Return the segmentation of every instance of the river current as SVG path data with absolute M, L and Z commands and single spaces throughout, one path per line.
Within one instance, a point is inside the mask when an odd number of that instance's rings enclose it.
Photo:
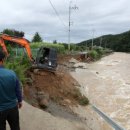
M 75 72 L 72 72 L 72 76 L 81 84 L 82 88 L 82 92 L 89 98 L 90 102 L 94 104 L 113 119 L 121 125 L 128 130 L 130 130 L 130 54 L 124 53 L 114 53 L 110 55 L 103 58 L 99 61 L 90 64 L 86 64 L 87 69 L 78 69 L 77 68 Z

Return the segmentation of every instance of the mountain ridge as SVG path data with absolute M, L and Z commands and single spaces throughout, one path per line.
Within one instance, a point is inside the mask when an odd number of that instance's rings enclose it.
M 127 31 L 119 34 L 114 34 L 114 35 L 112 34 L 104 35 L 93 39 L 93 45 L 96 46 L 101 46 L 105 48 L 109 48 L 115 51 L 120 52 L 130 52 L 130 30 Z M 92 39 L 88 39 L 90 40 L 83 41 L 77 44 L 79 46 L 86 46 L 90 47 L 92 44 Z

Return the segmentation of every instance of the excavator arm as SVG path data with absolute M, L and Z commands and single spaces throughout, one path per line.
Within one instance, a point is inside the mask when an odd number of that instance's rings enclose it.
M 8 55 L 8 52 L 5 45 L 4 40 L 11 41 L 25 48 L 28 56 L 31 61 L 33 62 L 34 61 L 32 55 L 30 47 L 30 45 L 29 41 L 24 38 L 19 37 L 15 37 L 5 34 L 1 34 L 0 37 L 0 45 L 5 53 Z
M 0 39 L 0 45 L 7 56 L 8 56 L 8 52 L 5 45 L 4 41 L 1 37 Z

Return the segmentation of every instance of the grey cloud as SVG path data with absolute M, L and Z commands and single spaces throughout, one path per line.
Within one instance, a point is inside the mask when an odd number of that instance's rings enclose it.
M 27 1 L 19 0 L 2 0 L 0 6 L 1 11 L 0 16 L 1 20 L 0 21 L 0 31 L 1 31 L 5 28 L 11 28 L 24 31 L 26 35 L 26 38 L 30 40 L 34 34 L 35 32 L 39 32 L 43 38 L 44 40 L 51 41 L 55 40 L 62 42 L 67 42 L 68 38 L 68 12 L 69 0 L 67 1 L 55 0 L 51 0 L 54 6 L 57 10 L 66 27 L 65 28 L 63 24 L 56 15 L 49 2 L 49 0 L 25 0 Z M 72 5 L 71 3 L 72 6 L 76 4 L 79 8 L 78 10 L 72 10 L 71 15 L 71 22 L 72 20 L 73 24 L 71 27 L 71 42 L 79 42 L 83 40 L 88 39 L 92 37 L 92 30 L 95 29 L 95 37 L 101 35 L 113 33 L 113 34 L 118 33 L 129 30 L 130 26 L 129 24 L 130 18 L 129 16 L 130 8 L 129 9 L 130 1 L 128 0 L 99 0 L 101 1 L 95 0 L 73 0 Z

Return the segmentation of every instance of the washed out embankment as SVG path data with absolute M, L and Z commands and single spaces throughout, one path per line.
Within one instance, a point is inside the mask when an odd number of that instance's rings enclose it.
M 87 100 L 88 102 L 87 98 L 84 98 L 78 89 L 82 86 L 68 73 L 69 69 L 72 70 L 74 69 L 71 69 L 79 66 L 83 69 L 86 69 L 80 66 L 83 64 L 78 61 L 78 66 L 73 67 L 74 63 L 67 62 L 70 61 L 68 60 L 75 61 L 69 56 L 66 57 L 62 59 L 65 59 L 60 62 L 60 67 L 58 67 L 58 71 L 54 73 L 46 71 L 42 71 L 36 70 L 27 72 L 27 76 L 31 78 L 30 79 L 26 85 L 24 87 L 24 94 L 25 100 L 31 104 L 32 106 L 37 107 L 43 110 L 48 111 L 52 115 L 56 117 L 58 116 L 59 117 L 72 121 L 82 122 L 86 126 L 86 130 L 92 129 L 95 130 L 102 130 L 107 127 L 102 128 L 104 127 L 103 126 L 100 122 L 97 115 L 92 111 L 90 107 L 80 107 L 79 103 L 83 105 Z

